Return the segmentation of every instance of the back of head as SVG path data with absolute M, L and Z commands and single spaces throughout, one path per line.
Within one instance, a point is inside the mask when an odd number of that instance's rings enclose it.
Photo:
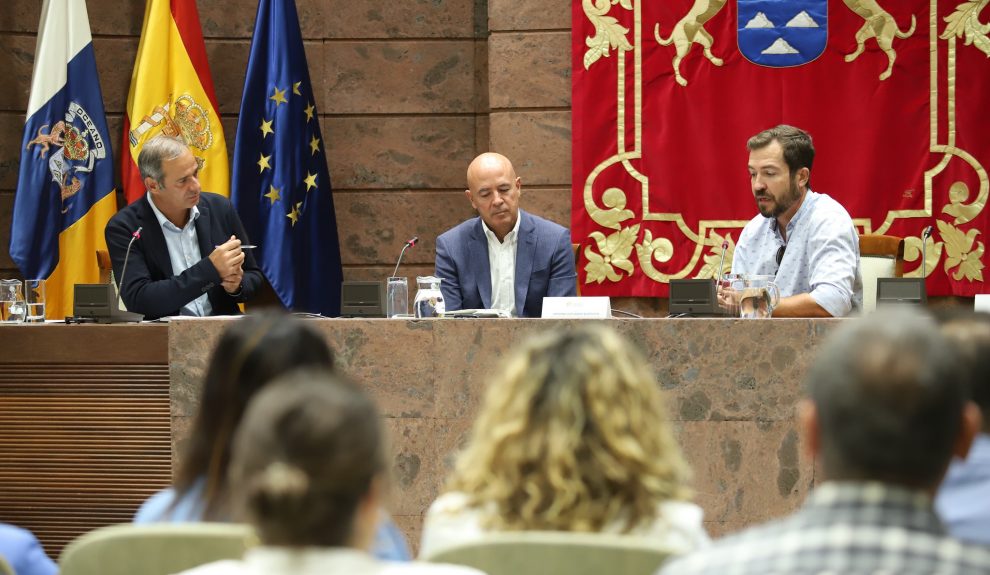
M 835 480 L 873 480 L 919 488 L 931 488 L 938 484 L 952 456 L 955 442 L 960 433 L 967 394 L 957 355 L 929 317 L 908 310 L 880 311 L 845 325 L 831 336 L 814 362 L 807 379 L 808 390 L 817 410 L 822 460 L 826 477 Z
M 979 407 L 982 417 L 982 431 L 990 434 L 990 314 L 963 309 L 951 309 L 938 312 L 937 316 L 942 332 L 948 339 L 951 345 L 959 352 L 969 386 L 971 398 Z
M 375 478 L 383 475 L 385 468 L 383 440 L 378 414 L 371 400 L 355 385 L 327 372 L 298 371 L 275 382 L 260 393 L 251 403 L 234 438 L 231 478 L 235 507 L 243 511 L 265 545 L 338 547 L 351 545 L 354 520 L 358 506 L 367 495 Z
M 247 316 L 232 323 L 223 333 L 212 355 L 204 382 L 201 402 L 183 461 L 176 479 L 176 488 L 181 492 L 187 490 L 200 479 L 205 477 L 205 519 L 218 519 L 230 455 L 230 440 L 250 399 L 262 388 L 277 377 L 296 369 L 309 367 L 333 369 L 333 355 L 322 336 L 303 322 L 279 311 Z
M 599 531 L 607 525 L 617 525 L 626 531 L 653 520 L 662 501 L 686 497 L 686 467 L 674 438 L 657 385 L 640 354 L 613 330 L 598 324 L 551 332 L 530 339 L 491 383 L 468 445 L 460 457 L 449 488 L 465 492 L 477 506 L 495 505 L 490 527 L 508 530 L 546 530 Z

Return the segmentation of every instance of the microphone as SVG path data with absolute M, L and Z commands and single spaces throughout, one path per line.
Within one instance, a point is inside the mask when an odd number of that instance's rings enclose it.
M 405 252 L 409 248 L 415 246 L 419 239 L 418 236 L 414 236 L 409 240 L 405 243 L 400 253 L 397 263 L 393 272 L 392 277 L 396 276 L 398 270 Z
M 124 285 L 124 280 L 126 272 L 126 269 L 130 253 L 134 242 L 140 238 L 143 227 L 140 227 L 132 233 L 132 237 L 127 247 L 125 254 L 125 258 L 121 273 L 121 276 L 118 282 L 119 289 L 117 291 L 117 309 L 120 309 L 122 294 L 122 289 Z
M 931 236 L 933 232 L 933 226 L 929 225 L 923 230 L 922 235 L 922 282 L 927 278 L 927 271 L 926 267 L 927 263 L 926 253 L 927 241 Z
M 731 235 L 727 234 L 722 244 L 721 249 L 721 255 L 720 262 L 716 279 L 717 283 L 721 281 L 723 276 L 723 271 L 724 261 L 726 253 L 728 246 L 728 241 Z

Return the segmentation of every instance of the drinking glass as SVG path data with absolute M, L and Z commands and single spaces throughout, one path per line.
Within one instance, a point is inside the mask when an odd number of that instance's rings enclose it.
M 386 317 L 391 318 L 398 316 L 408 315 L 408 282 L 406 277 L 387 277 L 387 283 L 386 306 Z
M 22 292 L 22 281 L 15 279 L 4 279 L 0 281 L 0 323 L 20 323 L 24 321 L 25 313 L 25 304 Z
M 46 303 L 46 284 L 44 279 L 30 279 L 24 281 L 25 291 L 26 314 L 25 321 L 33 323 L 45 321 Z

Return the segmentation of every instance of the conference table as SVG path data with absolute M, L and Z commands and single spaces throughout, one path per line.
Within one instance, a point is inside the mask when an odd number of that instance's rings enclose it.
M 392 472 L 390 511 L 415 548 L 418 544 L 423 513 L 442 489 L 457 450 L 465 443 L 489 378 L 530 333 L 563 329 L 579 321 L 606 321 L 643 350 L 661 388 L 682 449 L 693 469 L 694 500 L 704 508 L 706 529 L 716 536 L 789 512 L 798 506 L 816 479 L 814 463 L 803 455 L 793 416 L 804 373 L 824 337 L 844 320 L 822 319 L 751 320 L 686 318 L 585 320 L 488 319 L 399 320 L 373 319 L 309 319 L 333 348 L 340 368 L 363 385 L 377 402 L 390 436 Z M 25 324 L 0 327 L 0 520 L 33 529 L 53 556 L 73 537 L 97 526 L 129 521 L 141 500 L 168 484 L 197 409 L 202 381 L 214 344 L 231 318 L 206 318 L 157 323 L 105 325 Z

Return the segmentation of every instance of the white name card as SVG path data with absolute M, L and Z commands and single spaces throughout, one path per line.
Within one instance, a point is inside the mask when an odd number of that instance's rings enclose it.
M 974 310 L 980 312 L 990 312 L 990 294 L 976 294 L 974 300 Z
M 547 297 L 543 298 L 542 318 L 565 319 L 606 319 L 611 318 L 610 298 L 606 296 L 596 296 L 594 297 Z

